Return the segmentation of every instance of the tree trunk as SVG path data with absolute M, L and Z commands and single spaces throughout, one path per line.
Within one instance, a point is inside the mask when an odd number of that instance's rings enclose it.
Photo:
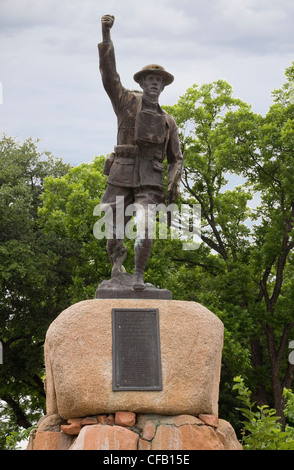
M 32 422 L 31 424 L 22 410 L 19 405 L 13 398 L 6 395 L 2 395 L 1 398 L 4 401 L 11 407 L 15 415 L 18 426 L 22 427 L 26 429 L 27 429 L 32 426 Z
M 263 365 L 263 359 L 262 348 L 259 340 L 253 339 L 251 341 L 251 361 L 253 366 L 256 367 L 262 367 Z M 253 400 L 260 406 L 269 404 L 268 403 L 266 391 L 264 384 L 260 383 L 259 384 L 256 390 L 252 395 Z
M 276 411 L 277 416 L 279 416 L 282 426 L 286 425 L 285 424 L 285 417 L 284 413 L 285 401 L 283 397 L 283 389 L 280 377 L 280 359 L 275 347 L 274 340 L 274 333 L 272 328 L 264 324 L 264 329 L 266 334 L 267 344 L 271 367 L 271 378 L 272 390 L 274 401 L 274 407 Z

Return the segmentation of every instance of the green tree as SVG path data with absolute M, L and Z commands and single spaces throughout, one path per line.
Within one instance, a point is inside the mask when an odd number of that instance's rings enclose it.
M 175 286 L 185 286 L 180 295 L 186 299 L 199 301 L 218 314 L 225 324 L 226 338 L 224 350 L 223 391 L 234 375 L 241 373 L 250 380 L 257 401 L 260 405 L 272 403 L 282 420 L 284 407 L 283 388 L 291 388 L 294 368 L 287 360 L 288 342 L 294 335 L 293 306 L 293 234 L 294 200 L 293 196 L 294 106 L 288 99 L 291 90 L 289 80 L 293 80 L 294 66 L 286 70 L 288 80 L 284 87 L 274 93 L 275 102 L 265 117 L 255 114 L 247 104 L 233 97 L 232 88 L 223 80 L 200 86 L 194 85 L 181 97 L 176 105 L 165 108 L 175 117 L 181 133 L 182 149 L 185 155 L 185 165 L 183 181 L 184 192 L 183 201 L 191 204 L 200 203 L 202 214 L 202 243 L 198 251 L 184 253 L 174 258 L 180 265 L 174 278 Z M 258 203 L 256 209 L 251 201 L 255 194 Z M 236 186 L 235 179 L 241 183 Z
M 221 391 L 221 411 L 228 419 L 233 407 L 231 384 L 233 377 L 240 373 L 249 380 L 258 404 L 273 404 L 279 415 L 283 416 L 284 401 L 282 393 L 283 387 L 290 388 L 293 376 L 293 367 L 287 362 L 287 343 L 292 332 L 292 260 L 291 245 L 283 246 L 284 235 L 280 208 L 274 204 L 272 198 L 274 158 L 273 137 L 282 132 L 280 128 L 273 133 L 273 126 L 277 126 L 277 119 L 271 116 L 272 108 L 266 117 L 255 114 L 247 104 L 233 97 L 233 90 L 224 80 L 190 88 L 175 106 L 165 108 L 175 117 L 178 124 L 185 161 L 182 203 L 199 204 L 202 212 L 201 246 L 195 251 L 183 251 L 180 240 L 155 240 L 146 271 L 146 281 L 172 290 L 175 298 L 201 302 L 219 316 L 225 324 L 225 337 Z M 61 179 L 48 178 L 40 214 L 45 230 L 61 239 L 77 243 L 81 248 L 77 259 L 76 254 L 68 258 L 73 282 L 69 288 L 73 302 L 93 296 L 97 284 L 110 276 L 110 267 L 105 248 L 105 240 L 95 240 L 92 231 L 95 220 L 93 211 L 105 188 L 105 179 L 102 174 L 103 159 L 97 157 L 91 165 L 82 165 L 73 169 Z M 269 311 L 263 291 L 264 282 L 268 282 L 267 288 L 278 297 L 280 308 L 274 315 Z M 280 116 L 285 111 L 288 131 L 292 105 L 278 104 Z M 132 242 L 128 241 L 130 256 L 125 264 L 130 273 L 133 268 Z M 283 173 L 286 184 L 291 188 L 289 166 Z M 286 232 L 290 244 L 292 226 L 290 221 Z M 283 269 L 282 286 L 277 268 L 280 263 Z M 251 206 L 254 194 L 258 196 L 258 207 Z M 271 346 L 271 334 L 274 334 L 275 350 Z M 234 178 L 240 183 L 237 187 Z
M 44 178 L 49 175 L 57 177 L 66 173 L 70 167 L 46 152 L 41 155 L 37 149 L 37 143 L 29 138 L 21 144 L 12 138 L 4 136 L 0 142 L 0 338 L 3 348 L 3 362 L 0 366 L 0 412 L 1 418 L 0 445 L 5 446 L 4 432 L 17 431 L 20 427 L 28 429 L 44 409 L 45 397 L 43 381 L 43 351 L 42 347 L 46 330 L 60 308 L 67 303 L 64 295 L 60 295 L 62 288 L 62 279 L 53 267 L 55 263 L 52 247 L 55 242 L 51 237 L 44 237 L 38 222 L 38 209 L 43 188 Z M 61 285 L 57 284 L 59 278 Z
M 243 450 L 294 450 L 294 428 L 288 423 L 283 430 L 275 409 L 270 408 L 266 405 L 259 406 L 254 402 L 251 401 L 252 392 L 244 385 L 244 380 L 240 377 L 234 377 L 234 383 L 233 390 L 237 390 L 238 394 L 238 399 L 242 404 L 242 408 L 238 408 L 245 419 L 243 422 L 242 437 Z M 294 393 L 287 389 L 284 389 L 283 396 L 286 402 L 285 407 L 285 415 L 289 418 L 291 424 L 294 410 Z
M 281 89 L 274 92 L 274 103 L 265 117 L 255 114 L 247 104 L 234 97 L 232 87 L 223 80 L 189 88 L 175 106 L 165 107 L 175 118 L 179 127 L 185 165 L 182 183 L 183 191 L 179 204 L 200 204 L 202 216 L 202 227 L 199 250 L 184 251 L 181 240 L 155 240 L 146 271 L 146 281 L 173 291 L 173 298 L 200 302 L 221 318 L 225 326 L 220 402 L 220 414 L 239 430 L 240 420 L 234 409 L 237 400 L 231 393 L 233 378 L 240 375 L 245 378 L 259 407 L 273 406 L 284 424 L 293 411 L 282 389 L 291 390 L 294 368 L 288 361 L 288 343 L 294 336 L 293 306 L 294 298 L 293 267 L 293 219 L 294 215 L 293 174 L 294 137 L 293 118 L 294 106 L 291 99 L 294 65 L 286 70 L 287 81 Z M 21 145 L 12 139 L 4 137 L 0 144 L 0 257 L 0 336 L 4 349 L 4 364 L 0 365 L 1 435 L 10 434 L 12 446 L 20 427 L 28 428 L 34 423 L 45 404 L 42 377 L 44 370 L 42 349 L 47 328 L 56 316 L 69 305 L 94 296 L 97 285 L 112 274 L 106 250 L 106 239 L 97 240 L 92 233 L 98 217 L 94 211 L 106 187 L 106 178 L 103 174 L 104 156 L 97 157 L 90 163 L 70 168 L 48 154 L 39 155 L 35 142 L 29 139 Z M 124 265 L 129 273 L 133 270 L 133 240 L 127 240 L 129 255 Z
M 72 279 L 72 283 L 67 287 L 72 303 L 89 298 L 94 298 L 96 289 L 99 283 L 111 277 L 111 265 L 106 250 L 106 236 L 98 240 L 94 235 L 94 226 L 99 221 L 103 221 L 104 213 L 100 211 L 99 206 L 101 199 L 106 187 L 106 176 L 102 174 L 105 161 L 104 155 L 94 158 L 90 164 L 84 163 L 72 168 L 61 178 L 50 177 L 46 179 L 44 185 L 45 189 L 42 198 L 42 205 L 39 209 L 39 222 L 46 233 L 51 236 L 77 247 L 77 251 L 68 256 L 67 261 L 69 267 L 68 276 Z M 163 240 L 156 238 L 154 244 L 152 252 L 145 275 L 145 280 L 163 288 L 168 286 L 168 275 L 173 264 L 170 259 L 170 253 L 176 245 L 169 240 Z M 125 238 L 125 242 L 128 249 L 128 256 L 123 265 L 129 273 L 133 272 L 134 266 L 134 240 Z M 101 231 L 105 229 L 102 223 Z
M 67 254 L 66 262 L 68 277 L 71 281 L 67 287 L 67 293 L 73 303 L 86 299 L 95 297 L 95 291 L 99 283 L 111 276 L 111 266 L 106 251 L 106 239 L 98 240 L 93 233 L 94 226 L 99 217 L 95 215 L 95 207 L 99 205 L 106 186 L 106 178 L 103 174 L 103 167 L 106 159 L 101 156 L 96 158 L 89 164 L 84 163 L 70 169 L 63 177 L 57 178 L 53 176 L 48 177 L 44 184 L 45 190 L 42 196 L 42 204 L 39 209 L 39 222 L 42 226 L 44 232 L 65 244 L 75 248 L 72 252 Z

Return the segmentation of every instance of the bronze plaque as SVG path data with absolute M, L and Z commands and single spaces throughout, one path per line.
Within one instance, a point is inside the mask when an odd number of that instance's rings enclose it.
M 112 309 L 112 316 L 113 350 L 113 391 L 136 390 L 162 390 L 161 361 L 159 327 L 159 316 L 158 309 Z

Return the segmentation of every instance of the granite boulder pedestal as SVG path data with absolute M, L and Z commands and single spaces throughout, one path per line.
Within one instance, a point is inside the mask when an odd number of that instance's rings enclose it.
M 39 450 L 43 448 L 80 450 L 95 449 L 119 450 L 202 449 L 218 450 L 241 449 L 240 445 L 230 424 L 218 418 L 218 405 L 221 359 L 224 329 L 222 322 L 212 312 L 195 302 L 153 299 L 96 299 L 83 301 L 71 306 L 60 314 L 49 327 L 45 340 L 46 392 L 47 415 L 34 432 L 28 448 Z M 158 309 L 162 390 L 130 390 L 118 391 L 113 389 L 113 341 L 112 309 Z
M 47 414 L 58 414 L 64 419 L 120 411 L 131 411 L 137 413 L 155 413 L 167 415 L 189 414 L 194 415 L 201 413 L 218 415 L 218 403 L 221 357 L 223 341 L 223 324 L 215 315 L 199 304 L 192 302 L 163 300 L 97 299 L 80 302 L 70 307 L 59 315 L 49 328 L 46 336 L 45 349 L 47 407 Z M 162 391 L 113 391 L 112 376 L 112 308 L 129 308 L 134 309 L 157 308 L 159 312 L 159 320 L 162 378 Z

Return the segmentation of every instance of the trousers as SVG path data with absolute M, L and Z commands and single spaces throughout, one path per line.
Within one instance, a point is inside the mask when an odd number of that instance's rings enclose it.
M 105 220 L 108 232 L 112 236 L 108 236 L 107 245 L 107 252 L 114 270 L 119 269 L 126 258 L 127 254 L 127 250 L 124 245 L 125 229 L 126 225 L 131 219 L 133 215 L 133 209 L 128 212 L 128 206 L 133 205 L 139 209 L 136 216 L 139 227 L 137 227 L 137 238 L 135 244 L 135 271 L 143 271 L 146 265 L 151 249 L 152 241 L 147 234 L 147 230 L 151 230 L 155 220 L 156 213 L 149 209 L 165 202 L 165 193 L 163 188 L 150 186 L 141 186 L 137 188 L 122 187 L 108 184 L 100 204 L 105 212 Z M 143 209 L 144 220 L 140 214 L 140 208 Z

